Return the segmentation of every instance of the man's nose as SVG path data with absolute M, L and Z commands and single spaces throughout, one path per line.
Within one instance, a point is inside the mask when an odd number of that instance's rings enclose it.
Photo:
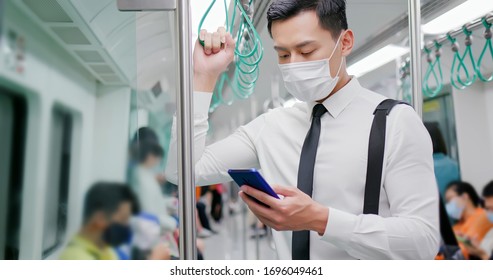
M 290 63 L 304 62 L 305 61 L 303 57 L 299 54 L 294 53 L 290 55 Z

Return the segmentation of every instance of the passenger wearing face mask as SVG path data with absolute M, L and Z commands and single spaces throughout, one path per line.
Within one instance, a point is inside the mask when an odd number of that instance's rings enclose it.
M 388 114 L 382 174 L 370 174 L 381 177 L 378 208 L 379 214 L 363 214 L 369 150 L 369 138 L 375 110 L 385 97 L 365 88 L 347 72 L 346 57 L 351 53 L 356 36 L 348 26 L 345 0 L 273 0 L 267 12 L 268 31 L 272 38 L 280 69 L 287 91 L 302 102 L 291 108 L 276 108 L 258 117 L 221 141 L 206 146 L 209 107 L 217 79 L 233 60 L 235 55 L 235 41 L 223 27 L 212 33 L 202 30 L 199 36 L 204 42 L 204 47 L 197 41 L 194 51 L 194 111 L 195 173 L 197 185 L 208 185 L 232 181 L 227 169 L 258 168 L 266 180 L 283 199 L 279 200 L 247 186 L 242 186 L 240 196 L 262 223 L 274 229 L 273 234 L 279 259 L 434 259 L 439 249 L 438 187 L 434 176 L 431 139 L 421 120 L 410 106 L 398 105 Z M 171 140 L 166 171 L 168 180 L 176 183 L 178 171 L 177 136 L 174 132 Z M 252 200 L 251 196 L 269 206 L 265 207 Z M 269 89 L 257 88 L 255 94 Z M 176 131 L 176 120 L 172 131 Z
M 468 258 L 470 253 L 466 246 L 471 245 L 472 239 L 481 242 L 487 233 L 493 228 L 493 224 L 488 219 L 488 215 L 485 209 L 481 208 L 480 199 L 473 186 L 465 182 L 458 181 L 456 182 L 452 182 L 447 188 L 445 194 L 446 206 L 446 210 L 448 214 L 456 223 L 453 227 L 454 232 L 457 236 L 458 240 L 466 258 Z
M 485 260 L 493 260 L 493 229 L 490 229 L 481 242 L 478 239 L 474 238 L 466 246 L 466 247 L 470 254 L 480 259 Z M 493 224 L 493 181 L 489 182 L 483 190 L 482 196 L 483 196 L 484 207 L 487 213 L 488 222 Z
M 87 193 L 84 200 L 83 213 L 83 226 L 79 232 L 68 244 L 59 257 L 63 260 L 116 260 L 115 248 L 129 241 L 131 237 L 131 231 L 129 225 L 130 216 L 138 212 L 137 200 L 127 185 L 118 183 L 105 183 L 101 182 L 93 185 Z

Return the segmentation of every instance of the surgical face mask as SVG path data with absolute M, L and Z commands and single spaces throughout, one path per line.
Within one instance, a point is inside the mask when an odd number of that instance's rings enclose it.
M 452 219 L 459 220 L 462 216 L 462 214 L 464 210 L 464 206 L 460 205 L 456 199 L 454 199 L 452 200 L 446 204 L 446 210 L 448 214 Z
M 117 247 L 129 241 L 130 241 L 131 235 L 131 230 L 129 226 L 117 223 L 113 223 L 104 231 L 103 236 L 103 240 L 108 244 L 113 247 Z
M 308 102 L 321 100 L 328 96 L 336 86 L 339 79 L 339 74 L 342 67 L 344 56 L 341 60 L 341 63 L 335 77 L 331 77 L 330 65 L 330 61 L 336 50 L 342 36 L 342 33 L 336 44 L 332 53 L 328 59 L 313 61 L 295 63 L 279 64 L 279 67 L 283 76 L 284 83 L 287 90 L 290 93 L 298 100 Z
M 490 222 L 493 223 L 493 211 L 488 211 L 487 213 L 487 217 Z

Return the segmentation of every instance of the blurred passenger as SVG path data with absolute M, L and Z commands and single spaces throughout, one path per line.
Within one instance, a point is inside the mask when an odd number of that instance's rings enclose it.
M 447 150 L 443 136 L 440 130 L 437 122 L 425 122 L 424 124 L 430 135 L 432 140 L 433 146 L 433 156 L 435 175 L 441 196 L 444 197 L 446 188 L 451 182 L 460 180 L 460 176 L 458 163 L 447 154 Z
M 480 243 L 475 237 L 466 245 L 467 249 L 471 255 L 475 256 L 480 259 L 485 260 L 493 260 L 493 230 L 491 228 Z M 483 190 L 482 196 L 483 194 L 484 207 L 487 212 L 487 216 L 489 223 L 493 223 L 493 181 L 489 182 Z
M 452 182 L 447 188 L 445 194 L 446 206 L 446 210 L 449 216 L 458 222 L 453 227 L 454 232 L 457 236 L 465 257 L 468 258 L 469 253 L 465 245 L 470 244 L 470 240 L 474 239 L 481 242 L 489 230 L 493 228 L 493 224 L 488 221 L 487 213 L 480 205 L 480 199 L 473 186 L 465 182 L 458 181 L 456 182 Z
M 134 180 L 133 176 L 134 176 L 133 172 L 135 168 L 139 163 L 139 155 L 140 151 L 139 144 L 141 142 L 152 141 L 159 144 L 159 139 L 156 133 L 151 128 L 147 127 L 140 127 L 137 131 L 131 141 L 130 146 L 129 152 L 130 152 L 129 158 L 129 162 L 127 168 L 127 181 L 131 181 Z
M 117 255 L 113 249 L 129 241 L 131 237 L 131 231 L 129 225 L 129 221 L 132 213 L 138 213 L 138 208 L 137 199 L 129 187 L 125 184 L 100 182 L 93 185 L 87 193 L 84 200 L 83 213 L 83 225 L 79 232 L 69 243 L 59 258 L 63 260 L 113 260 L 117 259 Z
M 178 256 L 177 240 L 169 237 L 178 236 L 178 198 L 171 195 L 165 195 L 157 178 L 156 179 L 155 169 L 159 164 L 164 156 L 164 152 L 158 142 L 149 139 L 144 141 L 139 141 L 139 163 L 135 170 L 136 174 L 134 177 L 136 179 L 135 186 L 141 199 L 142 208 L 145 213 L 155 215 L 157 218 L 162 229 L 162 237 L 169 242 L 174 241 L 170 245 L 173 249 L 176 245 L 176 256 Z
M 209 186 L 204 186 L 202 187 L 196 187 L 196 198 L 197 202 L 196 203 L 197 217 L 198 217 L 197 221 L 199 222 L 198 227 L 198 236 L 203 238 L 211 236 L 215 231 L 211 227 L 207 213 L 207 208 L 206 203 L 204 199 L 209 190 Z
M 172 234 L 163 235 L 161 225 L 157 217 L 149 213 L 142 212 L 131 220 L 131 225 L 133 233 L 132 247 L 131 254 L 131 258 L 135 260 L 156 259 L 177 259 L 179 254 L 177 245 Z
M 221 222 L 223 215 L 223 201 L 222 197 L 223 189 L 223 185 L 221 184 L 216 184 L 211 186 L 210 191 L 212 193 L 211 208 L 211 216 L 217 223 Z
M 157 141 L 150 140 L 143 141 L 139 142 L 139 163 L 135 170 L 134 183 L 136 189 L 139 195 L 143 211 L 157 216 L 161 225 L 166 232 L 172 232 L 177 229 L 177 222 L 173 217 L 169 210 L 177 206 L 176 198 L 172 197 L 165 197 L 160 184 L 156 178 L 154 170 L 160 163 L 165 153 Z

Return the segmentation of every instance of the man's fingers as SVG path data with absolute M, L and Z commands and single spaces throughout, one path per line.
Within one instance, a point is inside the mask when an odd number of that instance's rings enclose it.
M 234 51 L 236 44 L 236 43 L 231 34 L 230 33 L 226 33 L 225 38 L 226 44 L 226 48 L 230 50 Z
M 293 196 L 297 193 L 298 189 L 293 187 L 285 187 L 277 185 L 273 185 L 272 187 L 276 194 L 279 194 L 285 197 Z
M 204 37 L 204 50 L 207 55 L 210 55 L 212 52 L 212 34 L 210 33 L 206 33 Z
M 220 40 L 222 44 L 225 44 L 226 42 L 226 34 L 227 32 L 225 27 L 219 27 L 217 31 L 218 32 L 220 36 Z
M 272 210 L 260 204 L 255 201 L 250 197 L 243 191 L 242 190 L 239 194 L 242 199 L 247 205 L 254 214 L 263 216 L 267 216 L 271 214 Z
M 241 187 L 241 190 L 245 192 L 247 194 L 255 198 L 261 202 L 271 207 L 275 208 L 277 205 L 278 200 L 270 195 L 256 189 L 252 187 L 245 185 Z
M 221 43 L 220 34 L 218 32 L 214 32 L 212 35 L 212 51 L 214 54 L 219 52 L 221 49 Z
M 205 34 L 207 33 L 206 29 L 202 29 L 200 32 L 199 37 L 200 40 L 204 41 L 205 39 Z

